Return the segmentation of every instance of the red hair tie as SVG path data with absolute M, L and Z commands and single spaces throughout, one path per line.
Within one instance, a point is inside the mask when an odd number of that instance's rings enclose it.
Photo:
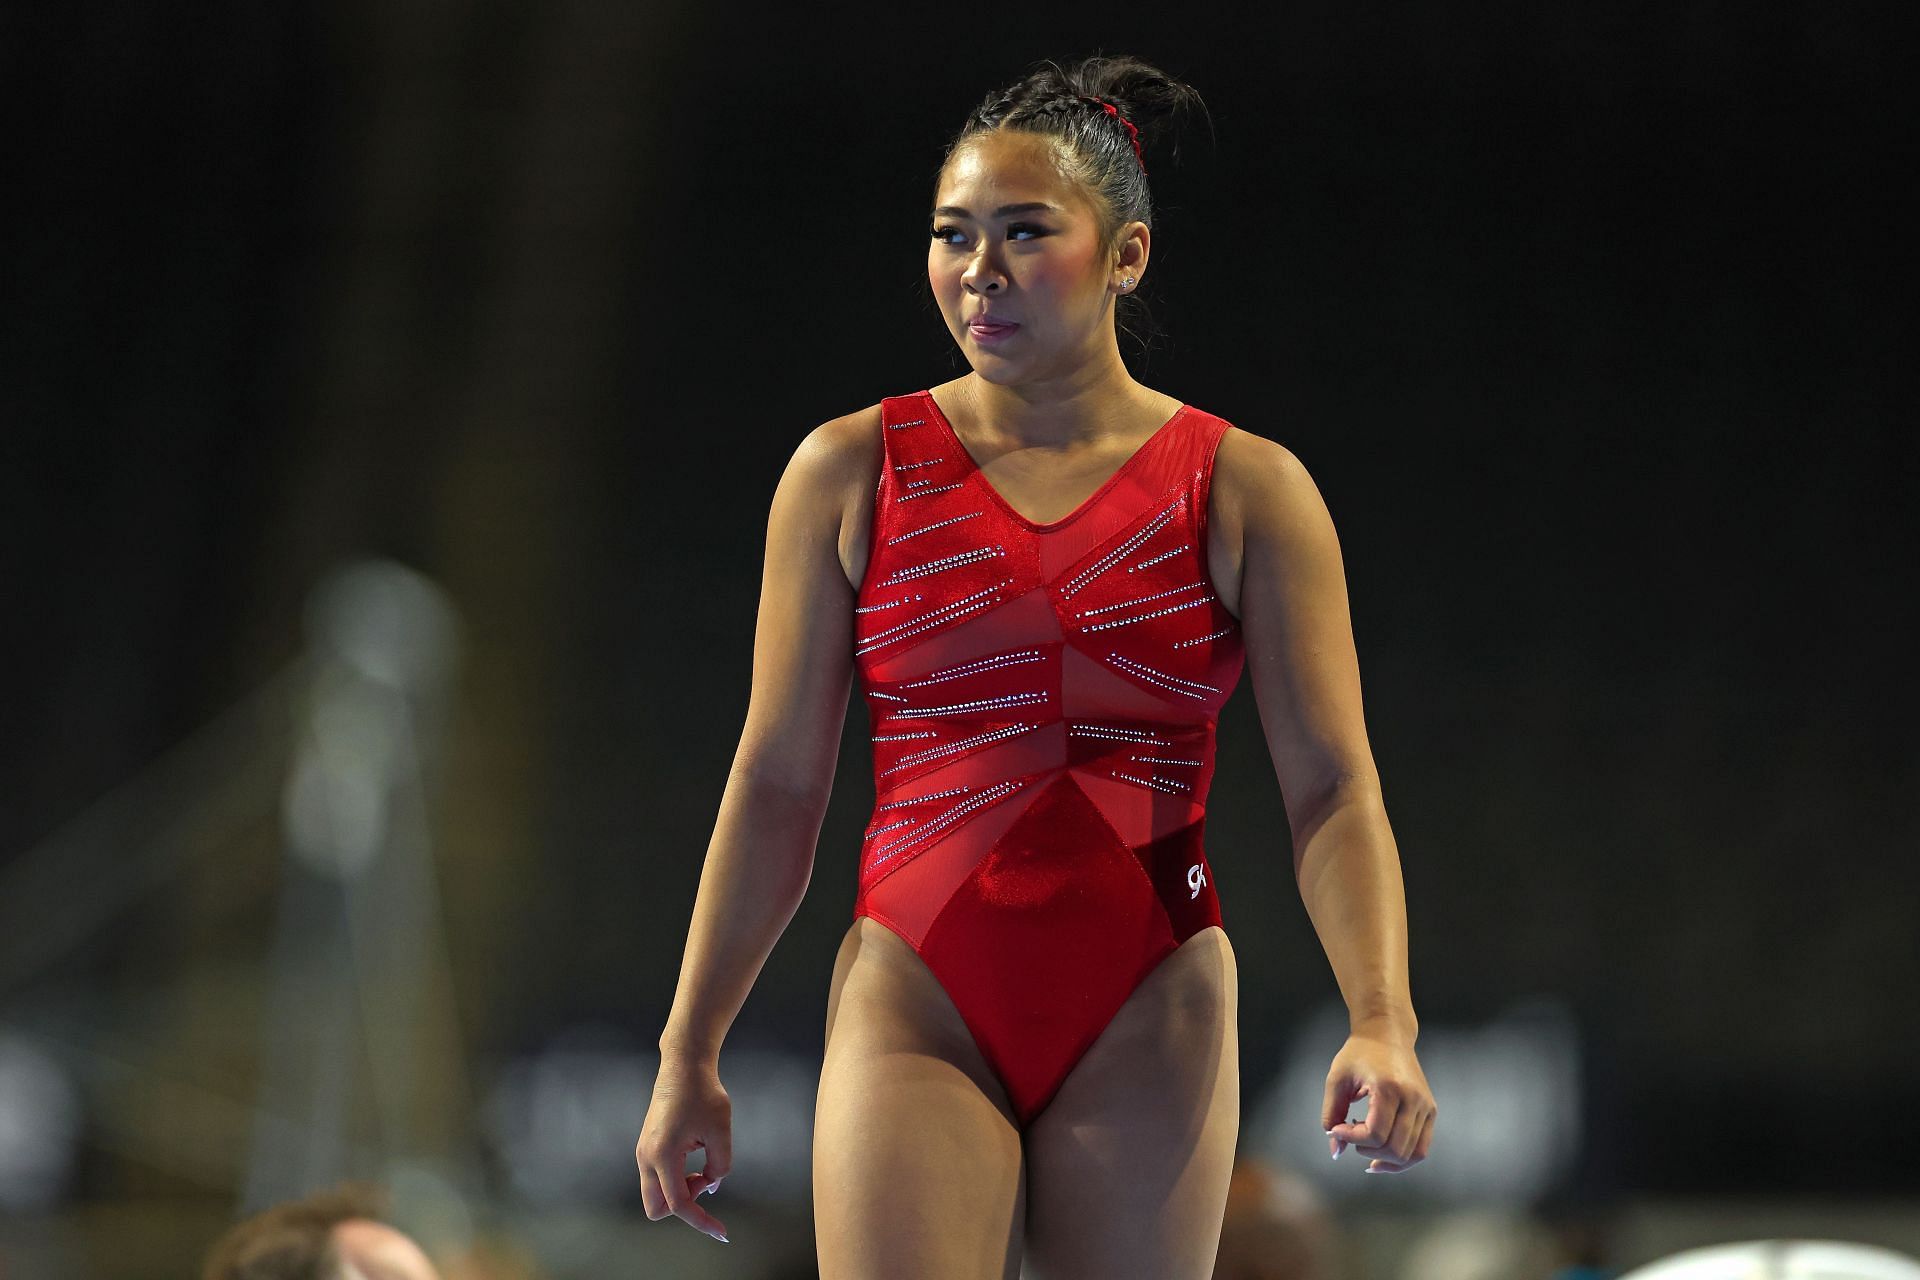
M 1126 119 L 1113 104 L 1097 97 L 1086 95 L 1076 95 L 1082 100 L 1096 103 L 1125 126 L 1129 132 L 1132 144 L 1144 175 L 1147 171 L 1142 157 L 1137 128 L 1131 121 Z

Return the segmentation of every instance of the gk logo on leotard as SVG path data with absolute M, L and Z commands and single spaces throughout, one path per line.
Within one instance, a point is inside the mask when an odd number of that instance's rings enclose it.
M 1201 887 L 1207 883 L 1205 874 L 1201 864 L 1196 863 L 1191 866 L 1187 873 L 1187 881 L 1191 889 L 1190 900 L 1196 897 Z

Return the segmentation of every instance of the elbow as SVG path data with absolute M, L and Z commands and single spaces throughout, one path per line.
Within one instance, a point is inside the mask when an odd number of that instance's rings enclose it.
M 815 815 L 816 821 L 823 819 L 830 799 L 836 761 L 828 756 L 824 770 L 807 760 L 799 764 L 783 763 L 748 755 L 737 761 L 732 771 L 732 779 L 755 796 L 765 796 L 792 812 Z
M 1370 770 L 1339 770 L 1320 775 L 1310 784 L 1295 788 L 1300 793 L 1297 802 L 1292 794 L 1284 795 L 1290 823 L 1297 847 L 1333 813 L 1352 803 L 1383 805 L 1378 776 Z

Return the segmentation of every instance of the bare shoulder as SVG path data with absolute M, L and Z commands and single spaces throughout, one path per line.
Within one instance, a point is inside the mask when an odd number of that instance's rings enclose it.
M 804 487 L 810 503 L 817 504 L 820 519 L 830 527 L 844 574 L 857 590 L 859 572 L 866 559 L 866 545 L 877 483 L 884 457 L 882 407 L 877 403 L 824 422 L 812 430 L 797 448 L 789 469 Z
M 881 461 L 880 408 L 876 405 L 820 423 L 798 441 L 783 470 L 775 496 L 776 515 L 803 522 L 809 530 L 818 530 L 831 540 L 842 532 L 849 515 L 857 510 L 862 487 L 872 487 Z
M 1244 545 L 1247 535 L 1274 534 L 1326 513 L 1318 488 L 1302 462 L 1290 449 L 1275 441 L 1231 425 L 1222 436 L 1216 452 L 1210 499 L 1215 518 L 1234 534 L 1236 544 Z
M 754 645 L 753 688 L 736 763 L 815 803 L 825 804 L 846 711 L 853 650 L 853 599 L 840 553 L 845 511 L 863 453 L 858 413 L 820 424 L 795 443 L 771 499 Z
M 1290 448 L 1237 429 L 1222 439 L 1215 469 L 1215 488 L 1236 524 L 1243 554 L 1238 603 L 1251 681 L 1291 824 L 1295 832 L 1295 874 L 1300 877 L 1305 843 L 1298 835 L 1343 784 L 1359 779 L 1378 790 L 1378 776 L 1366 737 L 1357 662 L 1341 550 L 1329 510 L 1314 479 Z
M 812 429 L 797 447 L 788 467 L 802 474 L 809 489 L 822 498 L 832 499 L 835 510 L 841 510 L 856 492 L 863 477 L 869 485 L 877 477 L 882 451 L 880 406 L 876 404 L 826 421 Z

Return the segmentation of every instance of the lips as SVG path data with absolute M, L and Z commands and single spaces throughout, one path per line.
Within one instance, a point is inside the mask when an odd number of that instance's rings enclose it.
M 969 321 L 969 328 L 979 331 L 988 333 L 1009 331 L 1019 326 L 1011 322 L 985 320 L 978 317 Z

